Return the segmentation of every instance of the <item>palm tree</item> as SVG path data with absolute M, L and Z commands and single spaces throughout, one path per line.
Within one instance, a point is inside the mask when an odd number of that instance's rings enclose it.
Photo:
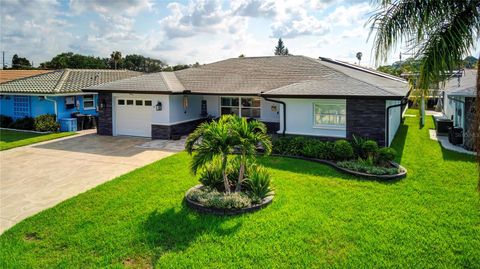
M 121 52 L 117 51 L 113 51 L 111 54 L 111 59 L 112 59 L 114 63 L 115 71 L 117 68 L 117 63 L 122 59 L 122 55 Z
M 245 118 L 241 118 L 237 116 L 232 116 L 230 123 L 236 140 L 236 144 L 240 152 L 239 156 L 240 165 L 238 179 L 236 185 L 235 191 L 240 193 L 244 178 L 247 161 L 257 154 L 257 148 L 260 144 L 264 150 L 264 154 L 270 154 L 272 148 L 272 144 L 270 138 L 267 134 L 267 129 L 264 123 L 257 120 L 253 120 L 249 121 Z
M 359 66 L 363 55 L 362 52 L 357 52 L 356 54 L 356 58 L 357 58 L 359 62 L 358 63 Z
M 445 81 L 448 77 L 450 72 L 458 68 L 460 62 L 470 51 L 478 41 L 480 30 L 480 0 L 377 0 L 378 10 L 370 19 L 371 27 L 371 33 L 375 32 L 374 43 L 375 57 L 377 61 L 385 61 L 392 50 L 405 41 L 409 47 L 410 51 L 415 52 L 415 58 L 420 59 L 420 70 L 416 86 L 420 91 L 423 98 L 431 86 Z M 480 131 L 476 127 L 476 140 L 479 145 Z M 477 96 L 480 96 L 480 85 L 477 78 Z M 477 154 L 480 163 L 480 149 L 477 148 Z M 480 121 L 479 112 L 474 122 Z M 480 192 L 480 180 L 477 188 Z
M 218 121 L 206 122 L 202 124 L 193 132 L 187 138 L 185 146 L 188 153 L 191 154 L 195 152 L 192 159 L 191 169 L 194 174 L 202 167 L 218 158 L 221 160 L 221 167 L 225 190 L 226 194 L 230 193 L 230 184 L 227 175 L 227 167 L 228 157 L 233 151 L 236 139 L 233 135 L 229 124 L 228 125 L 229 116 L 224 116 Z

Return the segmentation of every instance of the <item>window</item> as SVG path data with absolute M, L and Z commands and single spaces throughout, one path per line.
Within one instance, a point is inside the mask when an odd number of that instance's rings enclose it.
M 118 100 L 118 105 L 125 105 L 125 100 L 121 99 Z
M 152 101 L 150 100 L 145 100 L 144 103 L 145 106 L 152 106 Z
M 135 105 L 138 106 L 143 106 L 143 100 L 135 100 Z
M 93 95 L 84 95 L 83 98 L 83 108 L 86 109 L 93 109 L 95 108 L 94 97 Z
M 314 127 L 325 128 L 340 129 L 344 129 L 346 126 L 346 102 L 343 100 L 326 100 L 323 102 L 319 102 L 314 104 Z
M 73 96 L 69 96 L 65 97 L 65 108 L 67 109 L 71 109 L 75 108 L 75 97 Z
M 128 105 L 133 105 L 134 101 L 133 103 L 133 100 L 127 100 L 126 103 Z
M 256 97 L 221 97 L 221 115 L 228 114 L 232 114 L 237 115 L 241 117 L 254 118 L 260 118 L 260 98 Z

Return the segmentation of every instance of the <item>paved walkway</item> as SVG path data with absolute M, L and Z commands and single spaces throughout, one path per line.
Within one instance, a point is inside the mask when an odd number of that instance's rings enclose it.
M 448 139 L 448 136 L 437 136 L 436 130 L 432 129 L 429 130 L 430 138 L 430 139 L 434 140 L 439 141 L 442 147 L 449 150 L 472 155 L 476 155 L 476 152 L 470 151 L 460 146 L 451 144 Z
M 157 147 L 142 147 L 142 145 L 152 143 L 150 139 L 143 138 L 99 136 L 91 131 L 85 131 L 78 135 L 12 149 L 0 152 L 0 233 L 22 220 L 58 203 L 132 170 L 173 154 L 183 149 L 184 140 L 174 141 L 159 141 L 154 143 Z

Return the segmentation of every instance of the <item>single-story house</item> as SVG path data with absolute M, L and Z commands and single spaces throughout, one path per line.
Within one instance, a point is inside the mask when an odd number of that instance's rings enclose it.
M 477 70 L 469 69 L 463 71 L 462 76 L 455 77 L 447 81 L 444 86 L 444 108 L 443 112 L 445 117 L 453 121 L 453 126 L 458 127 L 463 129 L 463 145 L 466 149 L 473 150 L 475 144 L 473 130 L 476 108 L 475 102 L 476 98 L 476 88 Z
M 0 84 L 0 114 L 17 119 L 25 117 L 35 117 L 44 114 L 53 114 L 57 115 L 57 119 L 66 118 L 70 118 L 72 113 L 77 112 L 88 115 L 97 115 L 97 97 L 96 93 L 86 93 L 81 91 L 82 88 L 88 87 L 94 85 L 138 76 L 143 73 L 124 70 L 104 70 L 82 69 L 64 69 L 62 70 L 56 70 L 36 75 L 11 80 Z
M 390 144 L 400 124 L 402 113 L 402 102 L 408 94 L 408 84 L 403 79 L 365 68 L 324 58 L 316 59 L 303 56 L 271 56 L 267 57 L 249 57 L 229 59 L 179 71 L 155 73 L 88 87 L 83 92 L 98 93 L 102 107 L 99 111 L 98 133 L 102 135 L 126 135 L 150 137 L 154 139 L 167 139 L 190 133 L 200 122 L 210 117 L 218 117 L 224 114 L 234 114 L 244 117 L 259 119 L 266 124 L 270 131 L 282 134 L 313 136 L 329 139 L 350 138 L 354 135 L 375 139 L 381 145 Z

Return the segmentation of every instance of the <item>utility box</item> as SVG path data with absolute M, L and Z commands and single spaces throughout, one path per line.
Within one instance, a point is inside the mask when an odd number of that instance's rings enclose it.
M 63 118 L 59 120 L 60 122 L 60 131 L 65 132 L 76 132 L 77 130 L 77 119 L 75 118 Z

